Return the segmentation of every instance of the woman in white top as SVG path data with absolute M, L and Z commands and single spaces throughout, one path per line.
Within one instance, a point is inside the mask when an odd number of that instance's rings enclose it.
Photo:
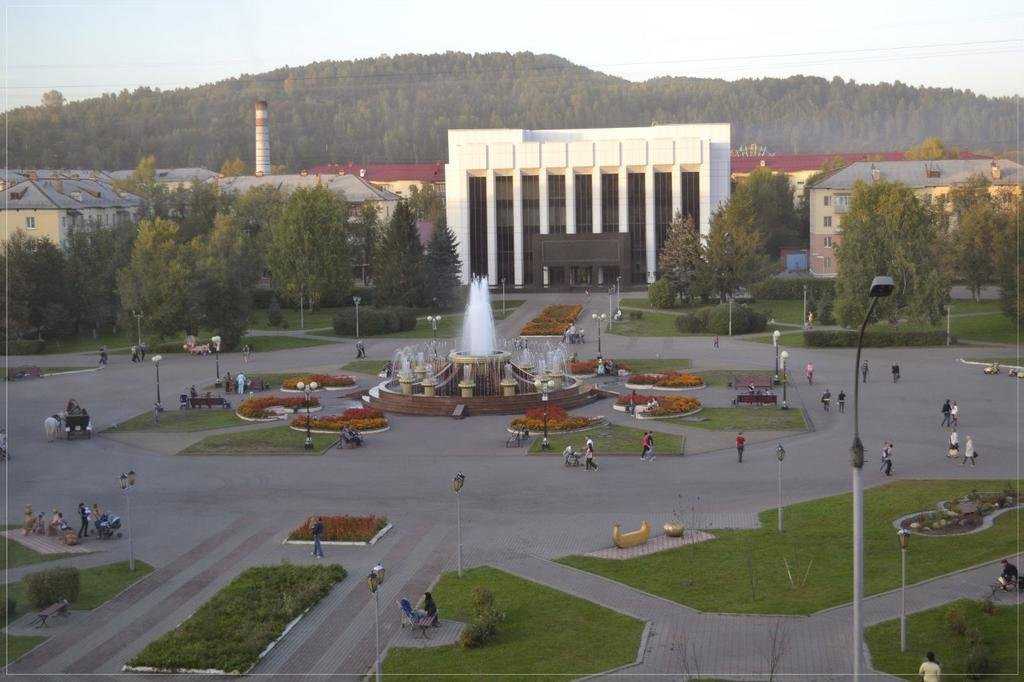
M 972 437 L 969 434 L 966 439 L 964 454 L 964 459 L 960 466 L 964 466 L 967 462 L 969 460 L 972 467 L 975 466 L 975 451 Z
M 956 402 L 953 402 L 950 411 L 950 418 L 951 424 L 954 429 L 958 427 L 959 408 Z
M 955 429 L 951 431 L 949 438 L 949 444 L 948 457 L 953 458 L 959 456 L 959 440 L 957 431 Z

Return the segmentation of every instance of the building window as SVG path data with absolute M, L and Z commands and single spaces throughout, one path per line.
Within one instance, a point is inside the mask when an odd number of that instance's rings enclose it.
M 823 227 L 827 228 L 831 228 L 832 226 L 832 216 L 824 216 L 823 219 Z
M 692 217 L 695 228 L 699 231 L 701 222 L 700 205 L 699 172 L 687 172 L 685 171 L 681 173 L 680 212 L 684 219 L 688 216 Z
M 827 207 L 831 205 L 831 195 L 825 194 L 823 197 L 823 205 Z
M 672 219 L 672 174 L 668 172 L 655 172 L 654 177 L 654 197 L 656 248 L 656 253 L 660 253 L 667 236 Z
M 25 229 L 36 229 L 36 220 L 34 216 L 25 216 Z
M 834 209 L 836 213 L 846 213 L 849 209 L 849 195 L 839 195 L 835 196 Z
M 486 178 L 482 177 L 469 177 L 469 233 L 470 271 L 473 276 L 488 276 L 487 251 L 487 201 Z
M 509 176 L 496 176 L 495 181 L 495 193 L 496 211 L 495 215 L 497 235 L 498 263 L 498 281 L 504 280 L 511 285 L 514 281 L 513 209 L 513 178 Z
M 524 175 L 522 179 L 522 200 L 523 232 L 524 284 L 533 285 L 533 255 L 532 251 L 533 237 L 539 233 L 539 178 L 535 175 Z
M 593 233 L 593 225 L 592 182 L 591 175 L 587 174 L 577 174 L 574 181 L 576 233 Z
M 646 283 L 646 237 L 645 230 L 646 218 L 645 195 L 645 173 L 629 173 L 627 181 L 627 200 L 628 210 L 627 215 L 631 246 L 632 270 L 632 281 L 636 284 Z
M 601 191 L 602 219 L 601 232 L 618 232 L 619 216 L 618 174 L 601 174 Z
M 548 178 L 548 195 L 549 229 L 550 234 L 565 234 L 566 230 L 566 210 L 565 175 L 550 175 Z
M 823 239 L 823 243 L 825 247 L 829 247 L 830 248 L 833 246 L 832 237 L 831 235 L 826 235 Z

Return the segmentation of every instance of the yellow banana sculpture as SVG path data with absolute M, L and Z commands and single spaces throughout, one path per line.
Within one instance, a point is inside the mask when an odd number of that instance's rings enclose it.
M 651 527 L 649 521 L 644 520 L 638 530 L 622 533 L 619 524 L 613 524 L 612 539 L 616 547 L 623 548 L 628 548 L 637 546 L 646 543 L 648 539 Z

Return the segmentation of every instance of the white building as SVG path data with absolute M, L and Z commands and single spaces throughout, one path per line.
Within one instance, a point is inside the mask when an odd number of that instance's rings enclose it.
M 447 221 L 458 240 L 463 282 L 475 275 L 486 275 L 492 286 L 504 280 L 509 286 L 523 287 L 601 284 L 621 276 L 624 284 L 652 282 L 656 276 L 658 251 L 676 214 L 692 216 L 703 235 L 708 234 L 711 214 L 730 194 L 730 124 L 695 124 L 626 128 L 546 130 L 502 129 L 448 130 L 448 162 L 445 167 Z

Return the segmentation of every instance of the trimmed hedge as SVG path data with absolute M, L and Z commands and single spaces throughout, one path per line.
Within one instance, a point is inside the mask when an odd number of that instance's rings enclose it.
M 379 308 L 361 306 L 359 313 L 359 330 L 360 336 L 372 336 L 411 330 L 416 326 L 417 318 L 414 309 L 403 307 L 387 307 Z M 355 316 L 355 307 L 347 307 L 338 312 L 334 317 L 333 326 L 335 333 L 341 336 L 354 336 L 356 331 Z
M 42 609 L 65 599 L 72 603 L 78 600 L 80 589 L 80 578 L 79 569 L 72 567 L 63 567 L 44 570 L 26 575 L 22 580 L 27 601 L 35 608 Z
M 756 300 L 774 300 L 802 298 L 804 285 L 808 286 L 808 297 L 817 299 L 820 294 L 825 294 L 834 300 L 835 296 L 835 279 L 809 277 L 789 278 L 772 277 L 752 285 L 749 290 L 752 297 Z
M 943 346 L 946 342 L 946 336 L 944 331 L 909 331 L 891 330 L 885 331 L 868 329 L 865 333 L 863 347 L 935 346 Z M 858 331 L 848 330 L 814 330 L 804 332 L 804 339 L 806 347 L 857 347 Z M 957 343 L 956 337 L 951 337 L 951 343 Z
M 181 625 L 152 642 L 127 663 L 133 667 L 147 667 L 165 670 L 222 670 L 229 673 L 243 673 L 257 663 L 261 652 L 282 633 L 287 624 L 326 596 L 334 585 L 345 578 L 346 572 L 340 565 L 322 565 L 300 566 L 285 564 L 250 568 L 244 571 L 203 605 Z
M 648 286 L 648 298 L 652 307 L 659 309 L 669 309 L 674 307 L 676 296 L 671 283 L 667 280 L 662 278 Z
M 707 333 L 723 335 L 729 333 L 729 304 L 718 304 L 713 308 L 699 310 L 693 313 L 685 313 L 677 316 L 675 323 L 676 329 L 681 333 L 687 334 L 698 333 Z M 764 331 L 767 324 L 767 316 L 745 305 L 734 303 L 732 311 L 732 334 L 744 334 Z

